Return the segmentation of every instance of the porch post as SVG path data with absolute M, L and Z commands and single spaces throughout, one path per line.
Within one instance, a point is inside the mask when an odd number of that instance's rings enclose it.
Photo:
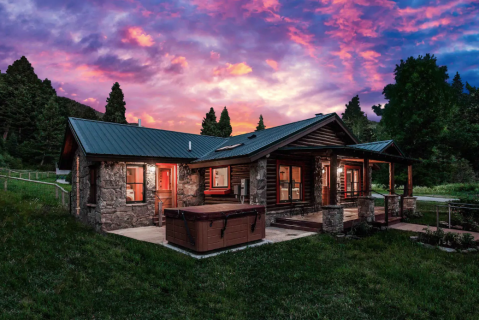
M 363 196 L 370 196 L 370 184 L 369 186 L 370 177 L 369 164 L 369 160 L 368 158 L 364 158 L 363 175 Z
M 408 188 L 408 196 L 412 197 L 413 195 L 413 183 L 412 178 L 413 180 L 412 173 L 412 165 L 408 165 L 408 184 L 407 182 Z
M 332 153 L 330 157 L 330 179 L 329 183 L 330 187 L 330 198 L 329 205 L 337 205 L 337 167 L 338 163 L 337 158 L 337 154 Z
M 395 184 L 394 167 L 394 163 L 390 162 L 392 163 L 389 163 L 389 190 L 390 188 L 389 194 L 391 195 L 395 193 Z

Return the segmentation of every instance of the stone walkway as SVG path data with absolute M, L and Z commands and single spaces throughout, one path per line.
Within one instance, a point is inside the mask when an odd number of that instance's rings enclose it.
M 405 231 L 420 232 L 424 233 L 426 231 L 422 230 L 428 226 L 415 224 L 401 222 L 393 225 L 389 226 L 390 229 L 393 229 Z M 466 231 L 454 229 L 441 228 L 445 233 L 450 232 L 461 234 L 466 233 L 468 233 L 475 237 L 474 238 L 475 240 L 479 240 L 479 233 L 475 232 Z M 436 227 L 429 226 L 430 230 L 435 231 L 436 231 Z

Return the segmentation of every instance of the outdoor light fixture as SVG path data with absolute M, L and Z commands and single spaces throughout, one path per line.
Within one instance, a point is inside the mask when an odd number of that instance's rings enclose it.
M 325 169 L 323 167 L 322 171 L 323 175 L 325 173 Z
M 343 168 L 341 167 L 340 166 L 337 170 L 338 173 L 342 173 L 343 172 Z

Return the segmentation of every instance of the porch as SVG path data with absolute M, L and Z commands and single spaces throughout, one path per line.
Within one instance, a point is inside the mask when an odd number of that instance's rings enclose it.
M 302 215 L 295 215 L 290 217 L 276 218 L 275 222 L 270 225 L 273 227 L 305 231 L 316 232 L 322 232 L 323 228 L 323 211 L 316 212 Z M 389 216 L 386 223 L 386 216 L 385 207 L 378 207 L 380 206 L 374 208 L 374 220 L 373 224 L 377 226 L 393 225 L 402 221 L 400 216 Z M 359 208 L 344 208 L 343 228 L 346 230 L 350 229 L 353 225 L 359 223 L 361 220 L 359 216 Z

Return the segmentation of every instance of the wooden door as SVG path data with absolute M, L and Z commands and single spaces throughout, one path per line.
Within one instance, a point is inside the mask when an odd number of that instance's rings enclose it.
M 329 205 L 330 191 L 329 187 L 330 173 L 330 166 L 328 165 L 323 167 L 322 178 L 322 205 Z
M 156 206 L 155 213 L 163 215 L 165 208 L 169 208 L 174 207 L 175 203 L 175 182 L 174 178 L 175 174 L 173 166 L 163 166 L 157 166 L 157 175 Z M 159 209 L 158 211 L 160 200 L 162 203 L 162 209 L 160 214 Z

